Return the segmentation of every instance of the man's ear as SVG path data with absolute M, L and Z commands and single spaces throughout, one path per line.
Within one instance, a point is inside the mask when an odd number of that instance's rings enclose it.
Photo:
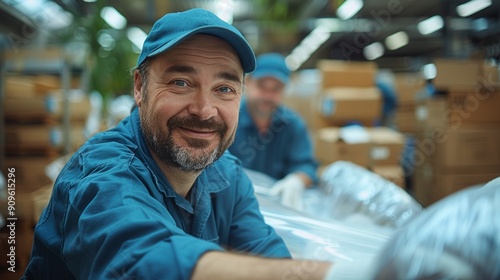
M 143 95 L 142 92 L 143 80 L 138 70 L 134 70 L 134 100 L 138 107 L 141 107 L 142 103 L 142 99 Z

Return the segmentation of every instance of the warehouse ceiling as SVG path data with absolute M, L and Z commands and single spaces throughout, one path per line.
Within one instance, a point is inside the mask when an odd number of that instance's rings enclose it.
M 218 12 L 230 11 L 233 24 L 242 31 L 257 52 L 277 51 L 286 55 L 295 54 L 296 65 L 303 68 L 312 67 L 317 59 L 328 58 L 355 60 L 375 59 L 381 65 L 393 68 L 409 68 L 421 61 L 437 56 L 468 56 L 480 47 L 492 58 L 498 58 L 500 54 L 500 43 L 496 38 L 500 38 L 500 1 L 492 0 L 475 0 L 465 11 L 486 3 L 490 3 L 487 8 L 468 16 L 460 16 L 458 6 L 471 0 L 389 0 L 385 1 L 365 0 L 348 0 L 362 5 L 361 9 L 351 17 L 340 14 L 339 6 L 346 0 L 218 0 L 186 0 L 182 1 L 150 0 L 132 0 L 128 1 L 112 0 L 94 2 L 90 0 L 23 0 L 25 2 L 54 2 L 64 10 L 70 11 L 76 16 L 86 16 L 98 12 L 97 5 L 114 6 L 127 20 L 127 27 L 138 27 L 147 32 L 154 21 L 166 13 L 185 10 L 190 8 L 199 7 Z M 22 37 L 41 26 L 32 16 L 15 9 L 22 0 L 0 0 L 0 31 L 4 34 L 16 34 Z M 418 23 L 435 16 L 440 16 L 441 22 L 430 23 L 431 26 L 442 24 L 442 28 L 429 34 L 422 34 Z M 393 49 L 389 47 L 388 36 L 399 32 L 409 44 Z M 308 37 L 313 44 L 304 58 L 304 49 L 297 48 Z M 326 34 L 319 37 L 310 36 L 315 30 Z M 374 56 L 367 52 L 372 49 L 375 53 L 381 49 L 382 54 Z M 344 11 L 353 11 L 352 6 Z

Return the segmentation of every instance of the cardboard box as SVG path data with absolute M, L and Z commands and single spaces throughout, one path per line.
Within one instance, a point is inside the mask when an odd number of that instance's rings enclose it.
M 439 138 L 434 138 L 431 142 L 427 141 L 425 145 L 429 151 L 435 150 L 431 155 L 431 159 L 434 164 L 451 167 L 452 166 L 481 166 L 500 165 L 500 127 L 467 127 L 463 126 L 456 129 L 451 128 L 441 129 Z M 435 145 L 435 149 L 432 149 L 431 145 Z
M 439 98 L 432 98 L 425 101 L 421 104 L 417 105 L 415 110 L 416 126 L 416 130 L 425 131 L 432 128 L 441 127 L 446 127 L 448 124 L 448 119 L 450 111 L 446 109 L 448 102 L 446 98 L 441 97 Z
M 411 191 L 414 198 L 425 207 L 430 205 L 435 201 L 431 201 L 431 193 L 433 188 L 432 175 L 433 174 L 432 167 L 429 163 L 423 163 L 425 164 L 416 165 L 413 173 L 411 177 L 412 179 L 412 187 Z
M 433 98 L 426 100 L 423 104 L 416 107 L 417 126 L 424 127 L 432 127 L 447 126 L 458 127 L 464 125 L 483 125 L 500 126 L 500 99 L 500 92 L 481 90 L 476 92 L 452 91 L 448 92 L 446 96 Z
M 480 83 L 487 85 L 485 86 L 492 85 L 497 85 L 500 81 L 499 65 L 492 65 L 488 63 L 484 63 L 483 66 L 483 72 L 482 77 L 484 80 Z
M 28 99 L 36 97 L 41 97 L 46 95 L 55 90 L 61 89 L 62 85 L 61 80 L 59 76 L 51 75 L 7 75 L 5 85 L 5 97 L 7 98 Z
M 435 178 L 434 180 L 436 188 L 431 198 L 432 200 L 437 201 L 458 191 L 469 187 L 484 184 L 500 176 L 500 166 L 493 166 L 482 168 L 477 168 L 475 165 L 461 170 L 452 170 L 448 171 L 442 169 L 436 168 L 434 174 Z
M 406 188 L 405 183 L 404 173 L 401 165 L 376 165 L 371 167 L 371 171 L 379 175 L 387 180 L 392 182 L 398 186 L 402 188 Z
M 316 157 L 321 164 L 329 164 L 339 160 L 349 161 L 364 167 L 370 166 L 370 152 L 372 144 L 368 141 L 364 141 L 353 143 L 346 142 L 346 140 L 343 136 L 340 128 L 332 127 L 320 129 L 315 136 L 315 149 Z
M 11 122 L 37 122 L 62 121 L 64 103 L 61 90 L 44 96 L 37 96 L 28 99 L 20 98 L 5 98 L 5 119 Z M 87 95 L 82 92 L 76 91 L 70 91 L 68 98 L 69 104 L 69 108 L 70 120 L 74 122 L 82 122 L 86 121 L 91 109 L 90 101 Z
M 289 95 L 284 98 L 284 105 L 290 108 L 295 111 L 303 118 L 306 123 L 308 130 L 312 133 L 322 128 L 328 127 L 333 125 L 327 118 L 323 117 L 317 108 L 316 103 L 317 105 L 320 99 L 319 94 L 311 96 Z
M 434 59 L 434 64 L 436 68 L 436 76 L 433 82 L 436 88 L 449 90 L 458 89 L 475 90 L 478 86 L 481 75 L 482 60 L 468 60 L 446 59 Z
M 447 108 L 450 112 L 449 113 L 448 119 L 451 124 L 474 123 L 496 123 L 500 124 L 500 91 L 492 91 L 485 89 L 481 89 L 473 92 L 453 91 L 448 92 L 448 101 Z
M 63 136 L 64 131 L 61 125 L 52 125 L 49 124 L 45 125 L 5 125 L 5 153 L 11 155 L 23 155 L 32 154 L 32 151 L 47 150 L 58 150 L 63 148 L 64 142 Z M 72 125 L 70 129 L 71 147 L 76 150 L 85 140 L 83 125 Z
M 318 109 L 321 113 L 323 117 L 327 118 L 330 122 L 338 125 L 342 125 L 346 122 L 354 121 L 373 122 L 381 117 L 382 109 L 382 99 L 380 91 L 376 88 L 357 88 L 338 87 L 334 88 L 330 88 L 323 91 L 321 100 Z
M 396 112 L 395 113 L 395 124 L 398 130 L 404 133 L 408 133 L 413 134 L 416 129 L 417 124 L 416 113 L 416 105 L 412 104 L 409 105 L 399 106 Z
M 377 70 L 377 65 L 373 62 L 350 62 L 339 60 L 319 60 L 316 67 L 323 73 L 322 86 L 324 89 L 332 87 L 375 87 L 375 78 Z
M 5 166 L 11 168 L 15 168 L 16 172 L 16 184 L 17 189 L 21 189 L 25 191 L 33 191 L 37 189 L 50 183 L 50 179 L 46 175 L 45 170 L 46 166 L 50 164 L 56 157 L 33 157 L 35 156 L 17 157 L 9 156 L 5 158 Z
M 398 106 L 412 105 L 416 103 L 417 92 L 421 91 L 425 86 L 425 81 L 421 74 L 417 73 L 399 73 L 394 75 L 395 79 L 394 84 L 398 100 Z
M 413 193 L 416 199 L 425 206 L 428 206 L 460 190 L 470 187 L 484 184 L 500 176 L 500 166 L 484 166 L 480 167 L 472 165 L 471 166 L 455 167 L 446 167 L 434 165 L 430 163 L 425 163 L 417 168 L 414 179 L 415 179 L 413 186 Z
M 372 128 L 366 128 L 370 135 L 370 139 L 373 144 L 370 152 L 371 164 L 376 166 L 379 165 L 399 165 L 400 163 L 402 154 L 406 139 L 404 135 L 390 128 L 384 127 L 376 127 Z

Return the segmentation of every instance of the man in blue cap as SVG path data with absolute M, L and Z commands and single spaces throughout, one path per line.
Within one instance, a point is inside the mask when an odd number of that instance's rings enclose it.
M 185 12 L 168 14 L 155 23 L 145 42 L 134 72 L 134 96 L 137 107 L 116 127 L 93 137 L 78 150 L 65 166 L 55 183 L 52 196 L 36 227 L 32 256 L 24 277 L 30 279 L 279 279 L 304 266 L 304 262 L 290 260 L 290 254 L 280 237 L 264 221 L 259 211 L 250 180 L 245 175 L 237 159 L 225 151 L 232 142 L 236 131 L 244 74 L 254 70 L 255 58 L 252 49 L 236 29 L 206 10 L 194 9 Z M 331 264 L 318 262 L 307 272 L 310 279 L 321 279 Z
M 285 89 L 290 79 L 290 71 L 285 62 L 285 58 L 281 54 L 275 53 L 266 53 L 257 57 L 256 70 L 247 77 L 245 87 L 245 98 L 241 103 L 239 124 L 234 143 L 230 148 L 231 152 L 241 160 L 244 167 L 262 172 L 278 180 L 271 189 L 271 194 L 281 195 L 282 204 L 300 210 L 302 209 L 302 194 L 304 189 L 317 182 L 316 170 L 317 164 L 314 158 L 312 146 L 305 123 L 296 113 L 281 104 L 285 93 Z

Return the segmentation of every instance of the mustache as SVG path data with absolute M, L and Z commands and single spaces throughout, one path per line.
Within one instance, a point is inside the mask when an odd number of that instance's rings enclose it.
M 205 129 L 213 131 L 217 131 L 220 135 L 224 135 L 228 129 L 227 125 L 223 122 L 219 122 L 212 118 L 207 120 L 202 120 L 194 116 L 186 117 L 175 116 L 168 120 L 167 125 L 170 131 L 177 127 L 182 127 L 190 129 L 198 129 L 200 130 Z

